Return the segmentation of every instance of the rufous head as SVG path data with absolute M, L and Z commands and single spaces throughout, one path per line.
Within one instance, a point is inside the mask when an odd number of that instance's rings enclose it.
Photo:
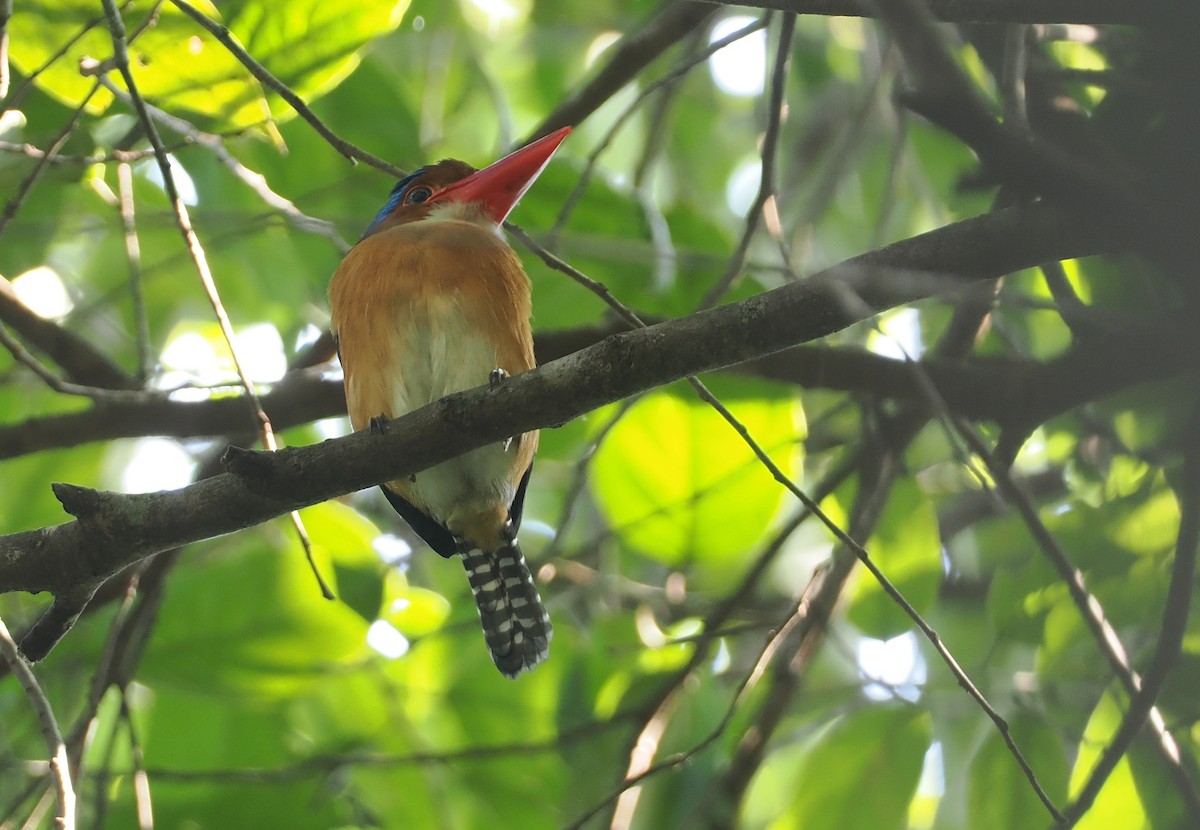
M 451 206 L 460 208 L 462 212 L 500 225 L 544 169 L 560 144 L 572 130 L 568 125 L 508 155 L 480 171 L 462 161 L 447 159 L 419 169 L 397 182 L 386 203 L 364 233 L 364 237 L 393 226 L 422 220 L 441 213 L 443 209 Z

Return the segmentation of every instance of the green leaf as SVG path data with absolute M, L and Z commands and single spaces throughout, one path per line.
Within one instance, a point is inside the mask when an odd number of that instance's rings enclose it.
M 940 541 L 935 510 L 915 480 L 906 478 L 895 482 L 886 507 L 873 534 L 865 546 L 872 560 L 918 612 L 926 610 L 935 599 L 942 573 Z M 869 572 L 861 568 L 856 577 L 854 596 L 847 611 L 848 618 L 866 635 L 881 639 L 888 639 L 910 629 L 913 622 Z
M 692 560 L 729 564 L 754 543 L 774 518 L 783 491 L 736 432 L 705 403 L 659 391 L 636 403 L 612 430 L 595 455 L 591 472 L 596 498 L 606 519 L 623 540 L 655 560 L 673 565 Z M 798 407 L 790 401 L 743 401 L 733 407 L 734 415 L 789 476 L 797 467 L 796 441 L 804 434 Z
M 1143 830 L 1146 826 L 1146 815 L 1130 767 L 1127 756 L 1119 762 L 1101 790 L 1093 806 L 1076 826 L 1082 830 Z M 1076 762 L 1071 774 L 1070 785 L 1071 797 L 1075 796 L 1085 783 L 1100 755 L 1110 742 L 1122 719 L 1122 707 L 1107 693 L 1093 710 L 1077 750 Z
M 223 129 L 259 125 L 271 117 L 257 81 L 239 61 L 176 7 L 168 3 L 154 6 L 154 24 L 141 28 L 148 22 L 151 6 L 144 3 L 123 13 L 132 72 L 140 93 L 152 104 L 178 114 L 181 109 L 208 117 L 208 128 Z M 104 61 L 113 55 L 112 39 L 99 5 L 89 0 L 34 0 L 10 21 L 12 60 L 27 75 L 67 48 L 38 78 L 39 86 L 66 104 L 79 104 L 95 82 L 79 73 L 79 61 L 85 57 Z M 114 97 L 103 88 L 92 98 L 87 110 L 93 114 L 105 111 Z M 219 18 L 217 8 L 208 0 L 193 0 L 193 4 L 210 17 Z
M 353 3 L 330 3 L 317 0 L 236 0 L 220 5 L 228 26 L 251 55 L 301 98 L 310 101 L 335 86 L 358 66 L 362 48 L 372 40 L 396 29 L 409 5 L 408 0 L 357 0 Z M 269 95 L 272 111 L 280 118 L 292 115 L 291 106 L 272 91 Z
M 975 830 L 1009 830 L 1022 827 L 1038 827 L 1050 824 L 1052 819 L 999 733 L 990 729 L 988 735 L 970 765 L 968 784 L 969 826 Z M 1023 710 L 1008 719 L 1012 736 L 1024 756 L 1031 764 L 1042 788 L 1054 803 L 1061 805 L 1066 797 L 1068 770 L 1066 754 L 1058 729 L 1032 713 Z
M 383 618 L 408 638 L 412 639 L 428 635 L 442 628 L 451 613 L 450 603 L 443 595 L 431 590 L 411 585 L 399 570 L 392 569 L 387 576 L 387 601 Z
M 192 552 L 173 582 L 142 666 L 146 678 L 205 690 L 224 689 L 269 696 L 293 693 L 323 675 L 331 665 L 365 653 L 366 620 L 347 604 L 323 600 L 289 522 L 283 521 L 237 535 L 228 541 L 208 546 L 202 555 Z M 313 556 L 329 578 L 331 555 L 317 546 Z M 338 509 L 331 505 L 322 505 L 315 512 Z
M 313 545 L 315 558 L 318 562 L 325 560 L 332 564 L 333 574 L 323 574 L 335 592 L 338 600 L 353 610 L 369 624 L 379 617 L 384 595 L 384 566 L 374 551 L 373 544 L 379 530 L 361 514 L 344 504 L 337 502 L 326 502 L 301 511 L 301 516 Z
M 803 760 L 794 785 L 795 797 L 787 814 L 771 826 L 771 830 L 787 830 L 818 827 L 835 827 L 841 830 L 899 830 L 906 827 L 909 806 L 913 799 L 931 737 L 930 715 L 918 708 L 909 706 L 877 706 L 852 713 L 842 718 L 820 738 Z
M 288 745 L 297 743 L 300 736 L 291 728 L 286 707 L 249 701 L 245 697 L 196 692 L 158 685 L 145 695 L 146 701 L 135 709 L 139 734 L 147 760 L 157 767 L 183 771 L 279 768 L 300 759 Z M 315 793 L 313 780 L 305 778 L 271 782 L 206 780 L 202 777 L 196 780 L 153 779 L 153 807 L 156 826 L 222 828 L 335 826 L 338 811 L 332 799 Z M 114 780 L 114 800 L 107 821 L 110 827 L 138 827 L 132 781 L 124 775 Z

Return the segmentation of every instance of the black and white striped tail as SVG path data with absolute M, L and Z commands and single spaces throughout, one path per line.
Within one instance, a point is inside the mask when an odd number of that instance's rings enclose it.
M 534 667 L 547 657 L 552 628 L 548 615 L 541 601 L 514 534 L 511 540 L 494 552 L 488 553 L 460 539 L 456 540 L 477 605 L 487 646 L 499 671 L 507 677 L 513 678 Z

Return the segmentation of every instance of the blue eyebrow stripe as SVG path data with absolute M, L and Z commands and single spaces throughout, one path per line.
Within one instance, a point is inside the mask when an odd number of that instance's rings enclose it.
M 407 176 L 397 181 L 390 192 L 388 200 L 364 231 L 363 236 L 371 233 L 400 203 L 404 196 L 406 191 L 415 179 L 426 172 L 426 168 L 420 168 Z

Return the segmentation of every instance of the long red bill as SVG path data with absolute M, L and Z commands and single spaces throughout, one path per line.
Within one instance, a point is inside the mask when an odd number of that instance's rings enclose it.
M 560 144 L 573 129 L 568 126 L 559 129 L 434 194 L 426 203 L 434 203 L 446 201 L 473 202 L 481 204 L 496 223 L 501 223 L 541 173 Z

